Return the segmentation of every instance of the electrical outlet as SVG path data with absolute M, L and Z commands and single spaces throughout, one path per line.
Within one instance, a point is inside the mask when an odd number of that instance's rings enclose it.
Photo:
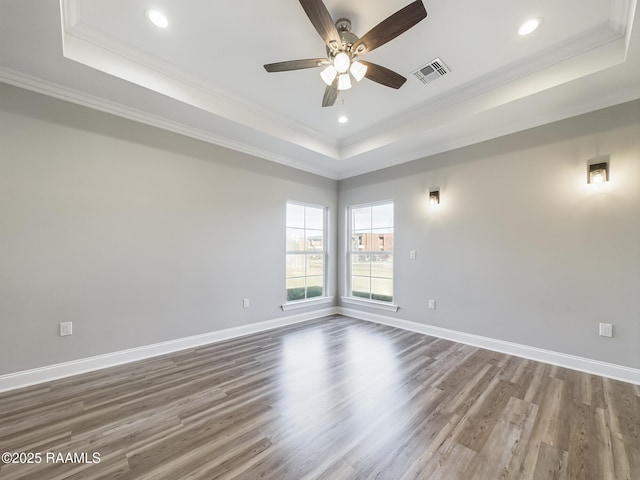
M 243 301 L 243 308 L 249 308 L 250 304 L 249 298 L 244 298 Z
M 429 299 L 428 302 L 428 308 L 431 309 L 436 309 L 436 300 L 434 299 Z
M 416 252 L 415 250 L 411 250 L 410 253 L 410 259 L 411 259 L 415 260 L 416 258 Z
M 72 322 L 63 322 L 59 324 L 59 335 L 62 336 L 67 336 L 72 335 Z
M 608 323 L 600 323 L 599 326 L 599 335 L 601 336 L 608 337 L 612 337 L 612 335 L 613 325 Z

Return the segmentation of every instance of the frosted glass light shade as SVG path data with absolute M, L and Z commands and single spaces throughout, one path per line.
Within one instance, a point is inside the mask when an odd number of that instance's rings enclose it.
M 599 184 L 605 182 L 605 176 L 604 171 L 600 170 L 598 171 L 591 172 L 591 183 Z
M 322 79 L 326 84 L 330 86 L 333 82 L 337 74 L 337 70 L 336 69 L 333 65 L 328 65 L 320 74 L 320 75 Z
M 349 55 L 344 52 L 340 52 L 334 57 L 333 64 L 336 69 L 338 73 L 346 73 L 349 68 L 351 61 Z
M 351 64 L 350 71 L 351 75 L 352 74 L 356 81 L 360 81 L 365 77 L 367 70 L 367 66 L 362 63 L 358 61 L 356 61 Z
M 609 167 L 607 162 L 602 162 L 589 165 L 588 172 L 588 183 L 593 184 L 601 184 L 609 180 Z
M 352 85 L 351 82 L 350 77 L 348 73 L 344 73 L 338 76 L 338 90 L 343 90 L 350 89 Z

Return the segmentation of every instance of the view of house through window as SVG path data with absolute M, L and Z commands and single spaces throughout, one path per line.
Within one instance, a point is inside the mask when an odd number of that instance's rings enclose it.
M 325 285 L 326 243 L 326 208 L 288 202 L 286 213 L 286 289 L 288 302 L 324 296 Z
M 350 296 L 386 302 L 393 302 L 393 250 L 394 246 L 393 215 L 393 202 L 386 203 L 372 204 L 353 207 L 349 209 L 351 239 L 350 248 Z

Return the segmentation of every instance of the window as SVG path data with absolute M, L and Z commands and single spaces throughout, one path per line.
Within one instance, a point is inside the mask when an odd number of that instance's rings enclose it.
M 394 239 L 393 216 L 393 202 L 388 202 L 354 207 L 349 208 L 349 226 L 351 237 L 349 253 L 350 269 L 350 296 L 366 299 L 387 302 L 393 302 L 393 251 Z
M 325 296 L 326 244 L 326 208 L 288 202 L 286 213 L 286 284 L 287 302 Z

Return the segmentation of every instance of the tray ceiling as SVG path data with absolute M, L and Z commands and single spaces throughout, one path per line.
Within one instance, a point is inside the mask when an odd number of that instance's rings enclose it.
M 268 74 L 261 65 L 284 60 L 325 56 L 325 47 L 297 0 L 215 2 L 198 0 L 176 2 L 158 0 L 4 0 L 0 5 L 0 80 L 333 178 L 344 178 L 640 97 L 640 39 L 637 26 L 635 0 L 542 0 L 535 2 L 494 1 L 490 4 L 468 0 L 423 0 L 429 16 L 409 31 L 367 55 L 365 59 L 384 65 L 409 78 L 399 91 L 365 80 L 340 94 L 337 104 L 329 109 L 320 107 L 324 86 L 317 69 Z M 409 2 L 405 0 L 325 0 L 326 5 L 334 20 L 345 16 L 352 21 L 352 30 L 360 35 Z M 452 72 L 432 83 L 424 84 L 411 73 L 439 56 Z M 162 30 L 149 23 L 144 12 L 153 6 L 167 15 L 170 26 Z M 517 35 L 520 24 L 530 16 L 544 19 L 540 28 L 528 36 Z M 336 121 L 341 114 L 350 118 L 345 125 Z

